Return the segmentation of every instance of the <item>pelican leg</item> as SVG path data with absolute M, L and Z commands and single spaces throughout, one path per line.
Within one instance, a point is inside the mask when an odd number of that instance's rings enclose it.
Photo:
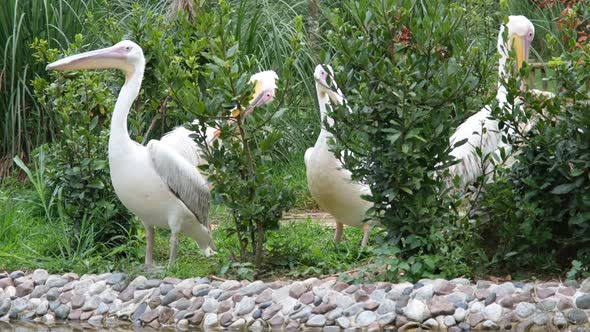
M 361 247 L 363 247 L 367 245 L 368 244 L 369 234 L 372 227 L 368 224 L 364 224 L 363 227 L 363 238 L 361 243 Z
M 342 223 L 336 222 L 336 226 L 334 240 L 335 243 L 339 243 L 341 240 L 342 239 L 343 225 Z
M 146 236 L 146 247 L 145 266 L 145 270 L 147 271 L 151 269 L 153 262 L 153 255 L 154 233 L 154 228 L 151 226 L 145 226 Z
M 177 254 L 177 248 L 178 240 L 177 233 L 172 233 L 170 239 L 170 249 L 169 262 L 169 266 L 172 266 L 176 258 Z

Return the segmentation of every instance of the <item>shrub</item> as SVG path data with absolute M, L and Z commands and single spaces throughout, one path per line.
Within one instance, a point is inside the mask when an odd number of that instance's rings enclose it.
M 111 72 L 84 72 L 66 73 L 52 72 L 49 77 L 50 81 L 39 77 L 33 81 L 35 97 L 45 112 L 53 114 L 54 121 L 53 126 L 60 129 L 54 133 L 57 139 L 46 148 L 44 180 L 52 200 L 58 202 L 59 213 L 78 229 L 82 227 L 82 223 L 88 220 L 94 223 L 94 241 L 108 243 L 118 234 L 129 231 L 132 227 L 129 213 L 118 200 L 111 185 L 107 156 L 109 115 L 114 106 L 116 95 L 115 86 L 111 86 L 107 83 L 117 81 Z M 58 54 L 56 50 L 48 49 L 45 41 L 37 40 L 32 47 L 39 62 L 45 63 L 57 60 Z M 83 40 L 81 35 L 77 35 L 75 40 L 65 54 L 80 53 Z M 58 211 L 50 211 L 48 213 L 57 215 Z
M 552 98 L 541 97 L 529 92 L 524 95 L 524 112 L 513 112 L 500 115 L 505 125 L 519 130 L 518 124 L 533 120 L 537 124 L 529 131 L 520 130 L 520 150 L 516 156 L 517 162 L 509 169 L 502 172 L 503 178 L 488 186 L 482 205 L 487 211 L 480 233 L 493 261 L 499 263 L 492 268 L 501 270 L 516 267 L 521 269 L 553 271 L 567 267 L 571 264 L 590 264 L 590 253 L 586 247 L 590 239 L 590 176 L 589 172 L 590 158 L 590 97 L 587 83 L 590 78 L 589 54 L 587 49 L 575 50 L 551 61 L 550 64 L 555 73 L 551 80 L 555 81 L 559 92 Z M 520 93 L 508 83 L 509 92 L 513 96 Z
M 369 184 L 373 195 L 366 198 L 375 205 L 369 212 L 388 230 L 388 242 L 399 248 L 387 251 L 408 262 L 392 270 L 391 277 L 396 278 L 400 271 L 411 271 L 412 277 L 441 273 L 448 275 L 464 272 L 469 268 L 452 265 L 458 260 L 469 261 L 473 254 L 466 243 L 470 241 L 469 226 L 458 212 L 460 201 L 447 194 L 443 184 L 436 175 L 452 161 L 448 158 L 450 130 L 464 118 L 487 103 L 486 90 L 490 85 L 493 71 L 496 27 L 492 6 L 480 1 L 468 4 L 458 1 L 346 1 L 341 7 L 326 13 L 329 22 L 325 28 L 333 57 L 330 61 L 335 68 L 337 82 L 342 83 L 350 108 L 337 106 L 332 114 L 336 124 L 329 130 L 335 135 L 335 151 L 353 175 L 353 179 Z

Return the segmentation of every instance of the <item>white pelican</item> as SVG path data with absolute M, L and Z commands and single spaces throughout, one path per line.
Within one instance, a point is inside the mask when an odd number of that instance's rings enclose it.
M 324 127 L 324 118 L 330 125 L 334 122 L 327 114 L 326 106 L 330 107 L 330 100 L 337 104 L 342 104 L 344 99 L 333 78 L 333 69 L 328 65 L 318 65 L 315 69 L 314 76 L 321 119 L 321 130 L 314 147 L 307 149 L 304 157 L 307 173 L 307 180 L 309 191 L 314 199 L 322 209 L 330 213 L 336 220 L 335 242 L 339 242 L 342 236 L 343 224 L 358 227 L 363 227 L 364 234 L 361 246 L 367 245 L 370 228 L 370 225 L 363 222 L 367 210 L 371 207 L 371 203 L 361 198 L 361 195 L 370 195 L 371 191 L 368 186 L 357 183 L 351 181 L 351 173 L 343 167 L 341 163 L 329 149 L 328 140 L 334 138 Z M 331 89 L 326 80 L 329 75 L 333 88 Z
M 201 158 L 201 150 L 190 136 L 196 133 L 180 125 L 162 137 L 160 141 L 176 151 L 194 165 L 201 165 L 205 163 Z M 244 117 L 248 116 L 257 107 L 271 102 L 274 98 L 277 87 L 276 83 L 278 76 L 274 71 L 269 70 L 256 73 L 250 77 L 249 83 L 254 84 L 254 93 L 244 113 Z M 221 131 L 216 128 L 208 126 L 206 129 L 206 142 L 209 146 L 217 139 Z M 238 108 L 231 109 L 231 121 L 235 121 L 240 113 Z M 194 120 L 192 124 L 197 125 L 199 124 L 198 120 Z
M 195 166 L 199 160 L 199 155 L 191 152 L 192 146 L 182 146 L 182 140 L 176 145 L 170 141 L 164 142 L 152 139 L 145 147 L 130 139 L 127 128 L 127 119 L 129 111 L 140 90 L 145 66 L 145 60 L 141 47 L 130 41 L 121 41 L 114 46 L 67 57 L 48 65 L 47 70 L 118 69 L 124 72 L 126 79 L 116 103 L 111 122 L 108 152 L 112 184 L 118 197 L 124 205 L 139 217 L 146 230 L 146 249 L 145 266 L 148 270 L 153 262 L 154 226 L 171 229 L 169 264 L 173 264 L 177 253 L 177 234 L 181 232 L 195 240 L 205 255 L 209 256 L 215 253 L 215 248 L 208 225 L 210 195 L 207 183 Z
M 502 142 L 502 133 L 498 126 L 498 121 L 492 117 L 490 104 L 486 106 L 470 117 L 460 125 L 450 139 L 450 143 L 453 147 L 457 142 L 467 139 L 464 144 L 453 149 L 450 154 L 461 162 L 449 167 L 451 177 L 460 176 L 460 184 L 462 188 L 476 181 L 482 174 L 482 161 L 476 153 L 476 148 L 480 146 L 483 157 L 497 152 L 498 148 L 504 146 L 508 152 L 510 148 Z M 521 68 L 523 61 L 528 61 L 530 45 L 534 37 L 535 30 L 533 24 L 524 16 L 509 16 L 507 27 L 508 34 L 507 41 L 503 40 L 504 25 L 502 25 L 498 38 L 498 51 L 500 55 L 499 66 L 499 81 L 496 99 L 501 110 L 506 104 L 507 91 L 500 81 L 506 76 L 506 62 L 508 58 L 508 49 L 515 48 L 517 69 Z M 491 171 L 492 165 L 488 162 L 484 165 L 486 174 Z M 482 134 L 482 128 L 486 128 L 485 133 Z

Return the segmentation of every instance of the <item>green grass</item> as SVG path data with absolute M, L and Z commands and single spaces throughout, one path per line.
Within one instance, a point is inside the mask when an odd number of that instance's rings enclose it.
M 180 235 L 177 263 L 171 268 L 152 275 L 153 277 L 174 276 L 181 278 L 215 275 L 225 278 L 303 278 L 312 276 L 329 275 L 355 268 L 361 263 L 371 257 L 370 250 L 360 250 L 362 231 L 356 228 L 345 228 L 343 241 L 337 245 L 333 242 L 334 228 L 311 220 L 302 220 L 281 224 L 278 230 L 269 232 L 265 248 L 265 258 L 261 271 L 255 271 L 252 266 L 233 262 L 238 253 L 237 238 L 229 234 L 231 217 L 225 207 L 213 206 L 210 219 L 218 226 L 214 232 L 214 240 L 218 249 L 218 255 L 208 258 L 204 257 L 193 239 Z M 49 220 L 45 218 L 36 193 L 33 188 L 17 189 L 20 183 L 4 184 L 0 194 L 0 269 L 13 270 L 30 270 L 42 268 L 54 273 L 73 271 L 79 274 L 112 271 L 122 271 L 132 274 L 142 273 L 145 250 L 145 239 L 142 227 L 138 236 L 129 236 L 124 245 L 110 250 L 102 244 L 90 242 L 92 229 L 90 220 L 78 232 L 71 228 L 58 217 Z M 156 265 L 166 267 L 169 255 L 169 230 L 156 229 L 154 257 Z

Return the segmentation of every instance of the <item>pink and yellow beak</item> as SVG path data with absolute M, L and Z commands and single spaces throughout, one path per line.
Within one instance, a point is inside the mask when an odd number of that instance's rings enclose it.
M 114 45 L 114 46 L 70 56 L 51 63 L 46 66 L 46 70 L 73 70 L 96 69 L 126 69 L 120 67 L 124 63 L 122 60 L 126 59 L 128 48 L 123 45 Z
M 527 39 L 517 35 L 513 36 L 512 46 L 515 50 L 516 56 L 516 61 L 517 69 L 519 72 L 523 65 L 523 62 L 529 62 L 529 54 L 531 43 L 531 41 Z

